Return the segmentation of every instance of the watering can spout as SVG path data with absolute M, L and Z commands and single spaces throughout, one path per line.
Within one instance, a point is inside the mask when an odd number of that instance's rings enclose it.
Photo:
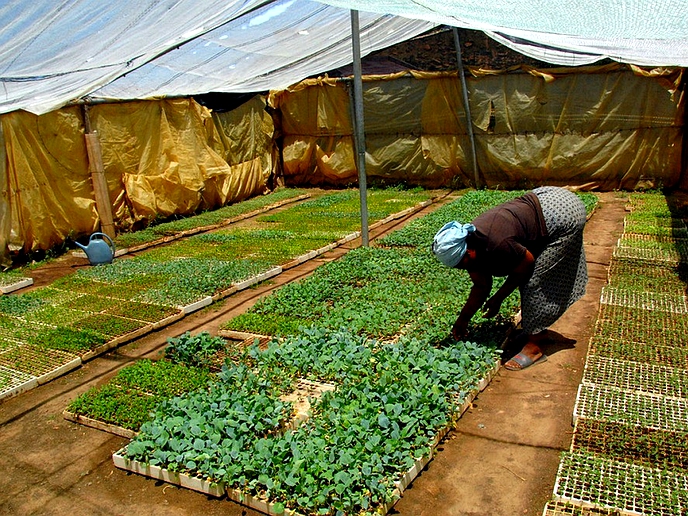
M 88 245 L 83 245 L 77 242 L 74 243 L 79 247 L 84 250 L 91 265 L 109 264 L 113 260 L 115 253 L 115 245 L 111 238 L 106 234 L 97 232 L 90 236 Z

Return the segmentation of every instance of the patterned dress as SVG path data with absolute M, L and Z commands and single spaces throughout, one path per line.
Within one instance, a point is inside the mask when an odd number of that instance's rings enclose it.
M 549 243 L 536 259 L 534 271 L 528 283 L 520 289 L 523 331 L 530 334 L 538 333 L 548 328 L 576 301 L 584 295 L 588 278 L 586 261 L 583 243 L 583 232 L 586 220 L 586 209 L 581 200 L 574 194 L 563 188 L 546 186 L 534 189 L 541 206 L 549 237 Z

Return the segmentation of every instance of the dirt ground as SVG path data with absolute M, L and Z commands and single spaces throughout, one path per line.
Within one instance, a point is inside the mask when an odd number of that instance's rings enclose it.
M 569 448 L 572 431 L 571 420 L 577 389 L 582 376 L 588 341 L 593 329 L 613 247 L 622 232 L 625 200 L 616 193 L 603 193 L 597 211 L 585 228 L 585 242 L 590 279 L 586 296 L 575 304 L 552 328 L 553 343 L 544 350 L 550 359 L 542 364 L 517 373 L 502 369 L 440 446 L 437 455 L 409 487 L 390 514 L 406 516 L 436 516 L 541 515 L 546 502 L 550 499 L 561 452 Z M 187 331 L 216 333 L 222 321 L 247 309 L 261 296 L 284 283 L 308 275 L 316 266 L 340 256 L 347 249 L 341 248 L 283 273 L 271 282 L 246 291 L 189 316 L 176 323 L 84 364 L 81 368 L 40 387 L 0 403 L 0 514 L 23 515 L 117 516 L 122 515 L 256 515 L 260 513 L 224 499 L 217 499 L 120 470 L 112 464 L 111 454 L 126 444 L 128 440 L 63 420 L 62 411 L 70 401 L 93 386 L 107 381 L 118 369 L 140 358 L 157 358 L 168 338 Z M 87 265 L 84 259 L 66 258 L 35 272 L 35 285 L 47 284 L 51 279 Z M 404 219 L 371 234 L 371 239 L 404 223 Z

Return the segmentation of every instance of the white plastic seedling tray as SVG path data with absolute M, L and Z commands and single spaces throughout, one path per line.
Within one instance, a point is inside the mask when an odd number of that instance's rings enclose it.
M 573 414 L 574 425 L 578 418 L 585 418 L 639 425 L 659 430 L 676 431 L 688 431 L 688 399 L 674 398 L 659 395 L 633 392 L 604 386 L 580 384 Z
M 602 290 L 600 301 L 603 304 L 619 306 L 630 308 L 661 311 L 679 314 L 684 314 L 688 313 L 688 304 L 684 295 L 680 294 L 670 294 L 650 292 L 642 292 L 610 286 L 605 286 Z
M 675 250 L 652 249 L 628 247 L 616 247 L 613 252 L 613 258 L 622 258 L 631 260 L 655 262 L 675 265 L 682 263 L 688 263 L 688 256 Z
M 19 394 L 23 392 L 34 388 L 38 386 L 37 377 L 18 371 L 0 365 L 0 384 L 2 387 L 0 390 L 0 399 L 8 398 Z
M 32 278 L 22 278 L 11 284 L 4 285 L 0 285 L 0 290 L 3 294 L 7 294 L 29 286 L 33 285 L 34 281 Z
M 554 488 L 554 496 L 556 500 L 584 507 L 616 510 L 617 514 L 630 515 L 663 516 L 684 516 L 688 510 L 688 477 L 684 474 L 636 465 L 583 454 L 565 453 L 561 460 Z
M 584 507 L 566 502 L 558 501 L 551 501 L 546 504 L 542 516 L 619 516 L 619 512 L 613 509 L 602 509 L 598 508 Z
M 621 360 L 589 354 L 587 358 L 583 376 L 582 383 L 590 386 L 597 385 L 646 394 L 652 394 L 680 398 L 688 398 L 688 376 L 685 370 L 671 367 Z

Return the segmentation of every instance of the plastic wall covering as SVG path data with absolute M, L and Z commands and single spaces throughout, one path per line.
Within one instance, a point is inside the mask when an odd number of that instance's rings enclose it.
M 524 67 L 501 72 L 475 70 L 467 84 L 482 186 L 508 188 L 542 184 L 569 185 L 602 190 L 676 185 L 680 181 L 684 102 L 680 70 L 644 70 L 618 65 L 600 67 L 536 70 Z M 371 181 L 401 180 L 426 187 L 466 186 L 475 184 L 460 83 L 456 74 L 414 74 L 364 78 L 364 119 L 366 134 L 366 172 Z M 272 93 L 269 102 L 281 110 L 284 138 L 283 161 L 285 183 L 292 185 L 355 183 L 357 176 L 353 144 L 349 84 L 343 81 L 325 79 L 305 81 L 287 90 Z
M 89 108 L 90 125 L 99 137 L 115 226 L 119 230 L 130 227 L 137 222 L 193 212 L 241 200 L 264 191 L 272 168 L 272 120 L 265 110 L 265 98 L 258 95 L 232 112 L 214 114 L 190 99 L 150 101 L 94 105 Z M 28 251 L 46 250 L 65 241 L 67 237 L 75 238 L 98 230 L 100 222 L 95 203 L 84 138 L 83 116 L 80 107 L 69 107 L 38 116 L 20 110 L 0 116 L 1 146 L 6 156 L 0 163 L 0 184 L 3 194 L 0 200 L 0 258 L 7 265 L 11 251 Z

